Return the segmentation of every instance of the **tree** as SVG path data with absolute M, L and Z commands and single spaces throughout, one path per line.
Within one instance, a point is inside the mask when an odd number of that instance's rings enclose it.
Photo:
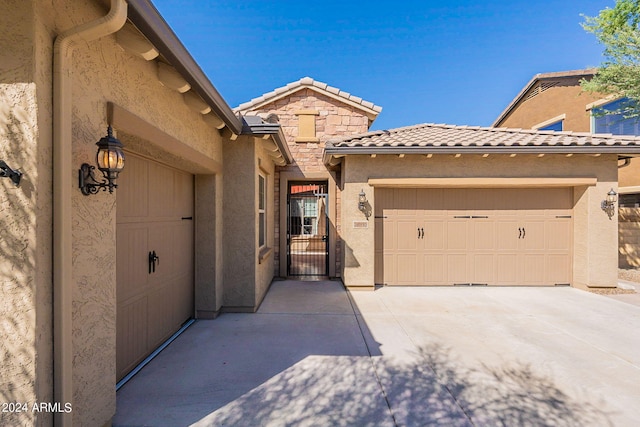
M 604 47 L 603 53 L 605 60 L 598 70 L 595 76 L 589 81 L 582 79 L 581 84 L 583 90 L 593 93 L 600 93 L 620 97 L 626 97 L 631 102 L 623 103 L 619 110 L 611 111 L 600 110 L 600 114 L 621 113 L 625 118 L 640 117 L 640 0 L 617 0 L 615 7 L 603 9 L 596 17 L 585 17 L 585 21 L 582 25 L 585 30 L 594 34 L 598 40 Z

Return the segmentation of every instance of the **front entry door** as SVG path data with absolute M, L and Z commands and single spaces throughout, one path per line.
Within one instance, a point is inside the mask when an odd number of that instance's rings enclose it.
M 289 184 L 288 205 L 287 232 L 287 275 L 292 276 L 328 276 L 329 242 L 327 183 L 293 183 Z

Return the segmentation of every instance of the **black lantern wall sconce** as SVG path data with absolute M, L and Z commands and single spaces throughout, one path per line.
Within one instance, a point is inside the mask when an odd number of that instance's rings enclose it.
M 612 188 L 607 194 L 606 199 L 602 201 L 601 206 L 602 210 L 606 212 L 610 220 L 615 213 L 615 207 L 617 200 L 617 194 Z
M 0 178 L 5 177 L 10 178 L 16 187 L 19 186 L 22 176 L 22 172 L 13 169 L 7 165 L 5 161 L 0 160 Z
M 107 136 L 100 139 L 96 144 L 98 148 L 96 159 L 97 167 L 102 173 L 105 179 L 100 182 L 96 180 L 94 173 L 95 167 L 86 163 L 82 164 L 79 173 L 79 187 L 84 195 L 96 194 L 101 188 L 104 192 L 108 189 L 109 193 L 113 193 L 113 190 L 118 187 L 115 182 L 119 173 L 124 169 L 125 158 L 122 143 L 112 135 L 112 128 L 109 124 L 107 131 Z

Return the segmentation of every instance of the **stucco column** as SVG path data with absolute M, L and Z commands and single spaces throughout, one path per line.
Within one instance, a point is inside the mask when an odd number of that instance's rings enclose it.
M 589 273 L 587 287 L 617 287 L 618 240 L 618 210 L 617 206 L 611 219 L 601 208 L 602 201 L 606 199 L 607 193 L 613 188 L 617 193 L 617 182 L 601 181 L 594 187 L 590 187 L 588 191 L 588 234 L 589 238 L 588 245 L 588 263 L 586 267 Z M 580 230 L 575 230 L 579 232 L 587 232 Z
M 363 182 L 345 183 L 342 193 L 342 235 L 344 244 L 343 257 L 343 282 L 348 287 L 372 287 L 376 284 L 374 279 L 375 266 L 375 222 L 373 214 L 374 201 L 374 188 Z M 363 189 L 367 199 L 366 207 L 369 217 L 358 209 L 359 195 Z

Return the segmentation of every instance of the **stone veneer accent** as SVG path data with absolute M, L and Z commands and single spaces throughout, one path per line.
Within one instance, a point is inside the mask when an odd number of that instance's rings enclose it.
M 279 271 L 281 258 L 279 249 L 281 232 L 279 227 L 280 209 L 280 172 L 298 173 L 306 177 L 320 173 L 329 173 L 322 160 L 324 144 L 327 140 L 337 137 L 364 133 L 368 131 L 369 119 L 363 111 L 308 88 L 302 89 L 286 97 L 281 98 L 258 108 L 244 112 L 245 115 L 275 113 L 278 117 L 294 160 L 293 164 L 283 167 L 277 167 L 275 177 L 275 240 L 274 244 L 275 252 L 275 271 Z M 304 110 L 313 110 L 319 113 L 315 116 L 316 136 L 319 142 L 297 142 L 299 113 Z M 337 215 L 335 227 L 337 236 L 334 249 L 336 254 L 336 275 L 340 276 L 341 242 L 341 227 L 339 214 Z M 329 202 L 335 204 L 335 211 L 340 212 L 341 193 L 339 187 L 336 192 L 336 199 Z

